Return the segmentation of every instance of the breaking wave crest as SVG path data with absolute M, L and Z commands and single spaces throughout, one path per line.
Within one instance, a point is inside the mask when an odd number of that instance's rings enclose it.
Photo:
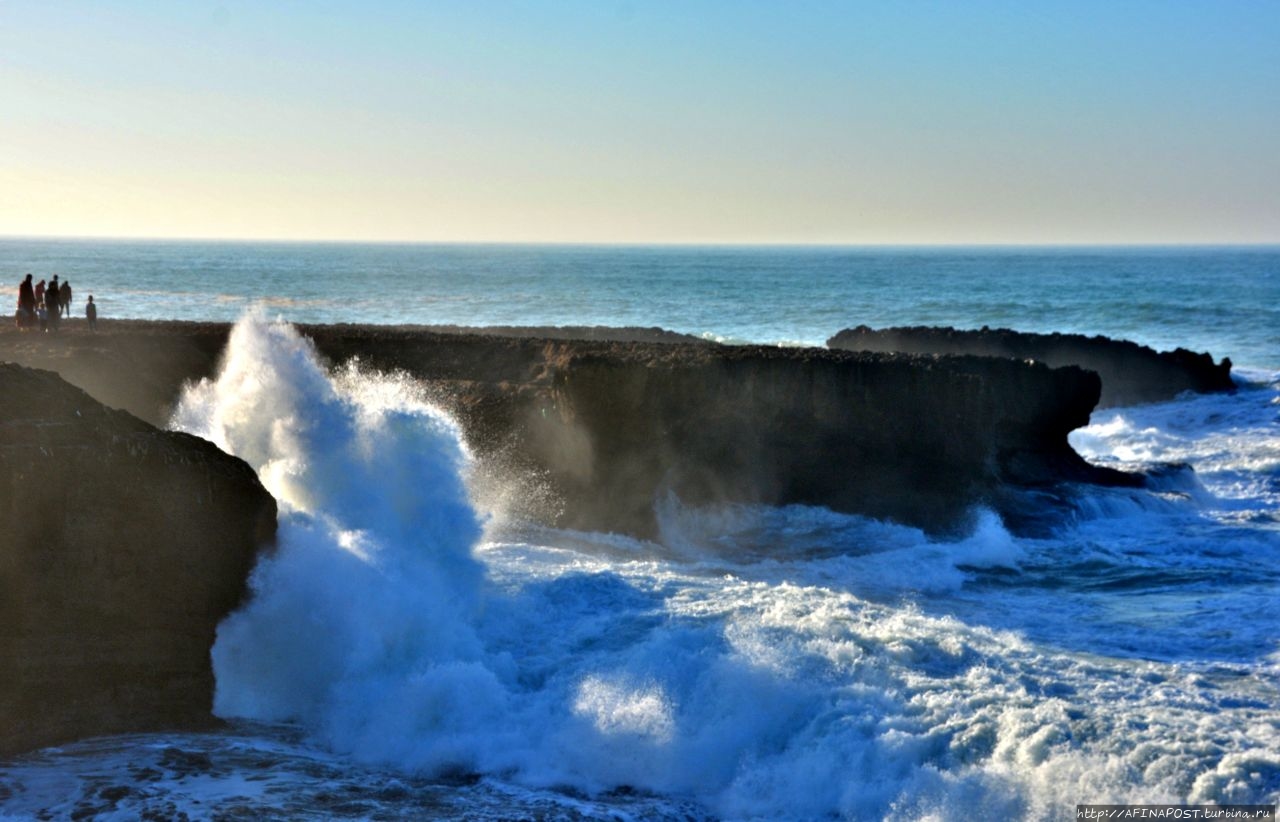
M 399 760 L 411 766 L 434 767 L 457 756 L 445 737 L 459 716 L 473 715 L 486 693 L 501 693 L 492 676 L 479 662 L 483 650 L 472 626 L 481 603 L 483 569 L 471 552 L 481 533 L 481 522 L 468 501 L 464 478 L 469 458 L 453 422 L 424 401 L 410 380 L 366 374 L 353 365 L 333 379 L 320 365 L 312 345 L 289 326 L 252 315 L 235 325 L 219 377 L 188 389 L 175 415 L 174 425 L 207 438 L 249 462 L 282 507 L 277 548 L 253 571 L 251 602 L 221 624 L 213 653 L 217 686 L 214 709 L 219 715 L 302 722 L 335 748 L 359 755 Z M 470 693 L 471 710 L 463 712 L 452 702 Z
M 222 624 L 213 653 L 219 716 L 296 723 L 314 742 L 359 761 L 419 774 L 479 773 L 515 785 L 599 794 L 623 787 L 732 818 L 954 818 L 969 814 L 1067 818 L 1077 802 L 1274 801 L 1280 790 L 1277 666 L 1229 660 L 1207 665 L 1125 651 L 1126 627 L 1100 657 L 1090 639 L 1136 615 L 1098 612 L 1086 584 L 1058 622 L 1060 552 L 1079 549 L 1061 540 L 1015 540 L 991 512 L 976 512 L 971 535 L 954 543 L 935 542 L 914 529 L 808 508 L 691 512 L 672 500 L 661 513 L 665 546 L 598 534 L 490 528 L 467 499 L 469 456 L 454 423 L 427 403 L 412 381 L 351 368 L 330 375 L 295 330 L 253 314 L 236 325 L 220 376 L 188 389 L 174 422 L 249 461 L 281 504 L 279 542 L 253 572 L 251 600 Z M 1097 619 L 1085 634 L 1038 626 Z M 788 545 L 778 556 L 751 546 Z

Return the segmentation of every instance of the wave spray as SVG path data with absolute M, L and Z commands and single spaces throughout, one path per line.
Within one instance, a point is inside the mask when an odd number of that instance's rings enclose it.
M 501 694 L 490 673 L 478 662 L 481 647 L 471 626 L 482 595 L 483 569 L 471 553 L 482 529 L 462 481 L 469 459 L 454 423 L 423 400 L 409 380 L 367 375 L 352 366 L 332 379 L 319 364 L 311 343 L 287 325 L 251 315 L 235 325 L 218 379 L 189 388 L 175 413 L 174 426 L 207 438 L 250 463 L 281 506 L 278 548 L 260 562 L 251 579 L 252 600 L 220 626 L 213 656 L 217 685 L 214 711 L 221 716 L 301 722 L 331 747 L 363 756 L 425 766 L 456 762 L 456 746 L 441 752 L 442 737 L 465 732 L 457 718 L 474 716 L 486 694 Z M 465 691 L 472 703 L 465 712 L 453 703 Z
M 1141 621 L 1155 604 L 1162 624 L 1189 600 L 1169 597 L 1165 575 L 1133 596 L 1096 586 L 1108 562 L 1132 571 L 1129 555 L 1097 556 L 1093 535 L 1142 526 L 1136 557 L 1147 567 L 1155 544 L 1175 570 L 1235 561 L 1218 553 L 1203 562 L 1196 511 L 1086 520 L 1056 536 L 1033 540 L 1011 537 L 994 514 L 979 511 L 969 538 L 940 543 L 913 529 L 800 506 L 709 515 L 675 508 L 664 512 L 671 543 L 664 549 L 608 535 L 528 529 L 504 543 L 492 528 L 482 543 L 482 520 L 467 498 L 470 459 L 455 424 L 429 404 L 412 380 L 347 368 L 328 374 L 308 342 L 288 326 L 252 314 L 235 325 L 220 375 L 187 390 L 174 423 L 249 461 L 281 506 L 279 541 L 253 572 L 249 602 L 221 624 L 213 652 L 219 716 L 296 723 L 313 741 L 360 762 L 426 775 L 480 774 L 503 791 L 550 788 L 567 802 L 586 791 L 612 803 L 646 795 L 673 817 L 709 812 L 727 818 L 953 818 L 967 814 L 1062 819 L 1078 802 L 1271 801 L 1280 786 L 1274 662 L 1252 663 L 1254 629 L 1209 657 Z M 1252 542 L 1251 562 L 1276 547 L 1265 534 Z M 1269 638 L 1268 617 L 1252 617 Z M 1197 605 L 1196 622 L 1214 618 Z

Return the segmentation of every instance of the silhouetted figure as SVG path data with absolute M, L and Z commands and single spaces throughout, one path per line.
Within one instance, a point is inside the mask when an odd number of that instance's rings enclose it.
M 37 305 L 44 305 L 44 298 L 46 283 L 44 279 L 42 279 L 35 285 L 34 294 Z
M 32 282 L 32 276 L 29 272 L 19 286 L 17 323 L 19 328 L 25 329 L 31 327 L 35 322 L 36 299 Z
M 96 332 L 97 313 L 97 309 L 92 295 L 89 295 L 85 310 L 85 315 L 88 322 L 89 329 Z
M 48 320 L 50 328 L 55 331 L 59 328 L 60 310 L 60 288 L 58 280 L 58 275 L 55 275 L 45 291 L 44 298 L 45 304 L 48 314 Z
M 20 307 L 34 310 L 36 302 L 32 280 L 32 276 L 29 272 L 19 286 L 19 292 L 18 303 Z
M 48 330 L 49 313 L 46 306 L 44 304 L 40 304 L 36 310 L 36 314 L 39 324 L 41 332 L 47 332 Z
M 70 316 L 70 307 L 72 299 L 72 291 L 69 281 L 63 281 L 59 290 L 59 303 L 60 315 L 65 316 Z

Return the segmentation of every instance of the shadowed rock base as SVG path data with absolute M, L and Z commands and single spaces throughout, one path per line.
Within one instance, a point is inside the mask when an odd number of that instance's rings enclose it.
M 334 365 L 354 359 L 375 370 L 405 372 L 428 385 L 439 403 L 456 415 L 487 476 L 532 489 L 554 502 L 531 512 L 544 522 L 567 527 L 655 536 L 654 501 L 672 491 L 686 503 L 803 503 L 890 519 L 938 532 L 957 527 L 975 503 L 1006 510 L 1011 489 L 1052 487 L 1068 481 L 1139 485 L 1142 479 L 1088 465 L 1067 444 L 1067 432 L 1087 423 L 1101 388 L 1096 373 L 1010 359 L 919 356 L 757 346 L 725 346 L 671 342 L 554 339 L 433 332 L 418 328 L 342 325 L 299 327 Z M 0 355 L 57 369 L 95 395 L 159 422 L 177 398 L 183 381 L 212 375 L 229 332 L 227 324 L 103 322 L 99 334 L 0 335 Z
M 210 725 L 214 681 L 209 656 L 218 622 L 238 605 L 258 549 L 274 537 L 276 507 L 250 467 L 197 437 L 160 431 L 124 412 L 108 409 L 52 373 L 0 363 L 0 617 L 0 756 L 96 734 Z

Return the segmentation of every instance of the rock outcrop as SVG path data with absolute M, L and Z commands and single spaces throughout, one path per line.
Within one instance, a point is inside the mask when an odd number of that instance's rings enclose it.
M 1137 478 L 1089 466 L 1067 443 L 1068 432 L 1086 423 L 1098 393 L 1098 377 L 1086 371 L 979 358 L 932 358 L 751 347 L 673 351 L 665 358 L 638 347 L 623 351 L 574 353 L 550 377 L 550 390 L 536 394 L 524 437 L 551 481 L 575 504 L 565 511 L 563 524 L 586 529 L 619 529 L 647 535 L 653 527 L 653 500 L 669 490 L 685 503 L 759 502 L 771 505 L 801 503 L 896 520 L 932 530 L 952 529 L 975 502 L 1001 508 L 1010 487 L 1044 487 L 1067 481 L 1133 484 Z
M 1100 391 L 1098 375 L 1076 368 L 1051 369 L 1043 364 L 992 358 L 891 355 L 794 348 L 572 341 L 427 334 L 417 330 L 364 326 L 300 326 L 321 353 L 336 363 L 356 358 L 376 370 L 407 372 L 434 386 L 438 401 L 456 415 L 476 453 L 510 479 L 529 477 L 561 503 L 546 517 L 558 526 L 654 536 L 657 526 L 653 503 L 669 491 L 688 504 L 738 502 L 815 504 L 940 530 L 956 526 L 974 503 L 1012 507 L 1011 489 L 1053 486 L 1067 481 L 1139 485 L 1141 478 L 1088 465 L 1067 443 L 1067 433 L 1087 423 Z
M 1035 334 L 1003 329 L 962 330 L 946 327 L 900 327 L 877 329 L 861 326 L 841 331 L 827 341 L 828 347 L 850 351 L 895 352 L 918 354 L 957 354 L 1037 360 L 1053 367 L 1073 365 L 1097 372 L 1102 378 L 1101 408 L 1167 401 L 1186 391 L 1205 393 L 1234 390 L 1229 358 L 1216 364 L 1209 353 L 1197 353 L 1181 348 L 1171 352 L 1159 352 L 1130 341 L 1070 334 Z
M 258 550 L 274 538 L 276 506 L 249 466 L 198 437 L 161 431 L 125 412 L 107 408 L 53 373 L 0 362 L 0 624 L 0 756 L 90 735 L 209 725 L 214 682 L 209 656 L 218 622 L 239 604 Z M 147 381 L 148 375 L 115 374 L 113 379 Z
M 1067 481 L 1137 484 L 1140 479 L 1088 465 L 1067 444 L 1067 432 L 1086 423 L 1101 391 L 1098 377 L 1090 372 L 1010 359 L 924 356 L 751 346 L 555 339 L 438 333 L 417 328 L 306 324 L 299 328 L 334 365 L 354 359 L 375 370 L 404 372 L 421 380 L 457 418 L 486 475 L 525 486 L 521 499 L 552 501 L 531 513 L 556 526 L 655 535 L 654 501 L 672 492 L 689 504 L 739 502 L 816 504 L 940 530 L 958 524 L 963 511 L 978 502 L 1003 510 L 1011 489 L 1048 487 Z M 22 352 L 45 365 L 52 344 L 66 363 L 94 362 L 68 378 L 126 399 L 139 414 L 152 414 L 175 403 L 183 381 L 211 375 L 230 328 L 216 323 L 103 323 L 103 334 L 64 335 L 48 345 L 0 335 L 0 357 Z M 137 388 L 136 373 L 156 379 L 162 390 L 130 397 L 122 385 Z
M 443 333 L 565 340 L 579 340 L 625 342 L 681 343 L 701 344 L 718 344 L 713 341 L 698 336 L 671 331 L 657 327 L 564 326 L 483 326 L 430 325 L 419 327 L 423 331 Z

